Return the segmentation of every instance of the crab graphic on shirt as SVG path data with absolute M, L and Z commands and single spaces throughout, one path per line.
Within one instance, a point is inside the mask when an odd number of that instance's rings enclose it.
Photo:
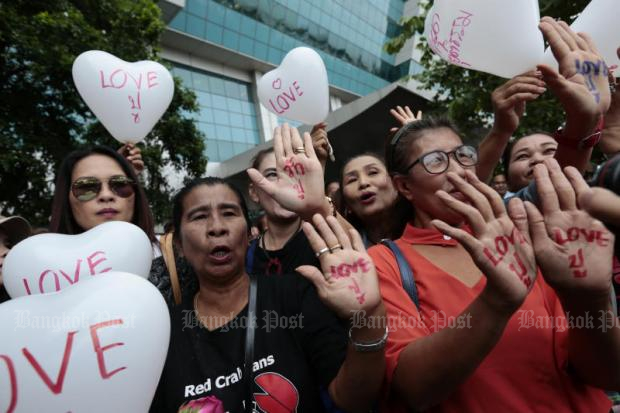
M 255 382 L 264 393 L 254 393 L 254 399 L 258 407 L 265 413 L 291 413 L 296 412 L 299 402 L 299 393 L 293 383 L 283 376 L 277 373 L 269 372 L 265 372 L 255 377 Z

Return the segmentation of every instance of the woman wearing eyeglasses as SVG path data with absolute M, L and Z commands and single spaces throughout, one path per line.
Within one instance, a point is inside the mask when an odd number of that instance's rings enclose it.
M 380 245 L 369 250 L 380 278 L 380 287 L 390 323 L 395 323 L 386 347 L 388 393 L 384 411 L 427 410 L 438 412 L 510 411 L 609 412 L 610 403 L 604 392 L 591 386 L 614 386 L 615 355 L 609 352 L 615 341 L 594 323 L 592 329 L 568 331 L 565 311 L 585 319 L 589 312 L 596 319 L 609 302 L 607 294 L 611 277 L 611 255 L 613 236 L 606 229 L 601 229 L 602 244 L 588 244 L 583 237 L 563 237 L 560 246 L 547 237 L 557 231 L 565 235 L 571 226 L 597 231 L 602 225 L 575 209 L 573 189 L 557 164 L 539 165 L 535 173 L 539 188 L 556 201 L 543 203 L 544 218 L 533 206 L 514 199 L 507 212 L 499 195 L 476 178 L 477 149 L 463 143 L 455 127 L 446 119 L 427 118 L 403 127 L 394 137 L 388 150 L 388 168 L 397 189 L 414 207 L 415 217 L 406 227 L 401 238 L 396 241 L 415 277 L 415 295 L 408 294 L 397 260 L 387 247 Z M 538 225 L 534 235 L 547 238 L 547 244 L 530 243 L 528 220 Z M 573 249 L 572 242 L 583 242 L 587 257 L 566 257 Z M 585 285 L 573 273 L 572 264 L 589 269 Z M 570 178 L 586 186 L 575 169 Z M 553 213 L 562 217 L 552 226 L 554 217 Z
M 100 224 L 110 221 L 123 221 L 132 223 L 140 227 L 147 235 L 152 242 L 156 242 L 153 225 L 153 219 L 144 190 L 139 183 L 132 165 L 121 155 L 108 147 L 98 146 L 90 149 L 74 151 L 65 158 L 57 174 L 51 217 L 50 231 L 65 234 L 78 234 L 91 229 Z

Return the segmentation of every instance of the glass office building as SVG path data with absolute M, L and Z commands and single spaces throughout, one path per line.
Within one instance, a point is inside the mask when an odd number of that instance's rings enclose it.
M 383 49 L 385 42 L 396 34 L 397 25 L 408 3 L 418 3 L 404 0 L 171 0 L 162 2 L 174 7 L 174 12 L 168 15 L 168 36 L 164 36 L 164 55 L 174 66 L 174 74 L 182 78 L 185 84 L 197 93 L 201 111 L 196 117 L 199 127 L 207 136 L 207 152 L 210 162 L 223 162 L 269 139 L 269 129 L 283 121 L 270 113 L 256 101 L 256 82 L 262 74 L 279 64 L 288 51 L 299 46 L 311 47 L 321 55 L 327 69 L 330 86 L 331 111 L 361 96 L 367 95 L 419 70 L 420 66 L 411 58 L 398 61 L 396 56 L 387 54 Z

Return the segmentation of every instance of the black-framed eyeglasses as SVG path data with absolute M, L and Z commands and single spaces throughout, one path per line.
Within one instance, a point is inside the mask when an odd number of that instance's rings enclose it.
M 425 154 L 413 162 L 405 169 L 404 173 L 408 173 L 408 171 L 420 162 L 426 171 L 431 174 L 440 174 L 444 172 L 448 169 L 450 162 L 450 155 L 454 155 L 454 159 L 463 167 L 471 167 L 477 165 L 478 161 L 478 149 L 470 145 L 462 145 L 449 152 L 438 150 L 433 151 Z
M 71 190 L 76 199 L 82 202 L 86 202 L 96 198 L 101 191 L 103 184 L 101 180 L 95 177 L 81 177 L 72 183 Z M 117 175 L 109 178 L 108 185 L 111 191 L 118 196 L 123 198 L 127 198 L 135 193 L 135 183 L 131 178 L 121 175 Z

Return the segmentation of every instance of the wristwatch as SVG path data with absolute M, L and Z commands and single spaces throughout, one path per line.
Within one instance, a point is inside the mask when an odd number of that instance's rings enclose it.
M 356 351 L 361 352 L 373 352 L 382 350 L 385 346 L 387 341 L 388 333 L 388 326 L 385 327 L 385 332 L 382 338 L 378 340 L 373 342 L 361 343 L 355 342 L 352 337 L 352 331 L 353 327 L 350 327 L 348 335 L 349 335 L 349 341 L 353 346 Z

